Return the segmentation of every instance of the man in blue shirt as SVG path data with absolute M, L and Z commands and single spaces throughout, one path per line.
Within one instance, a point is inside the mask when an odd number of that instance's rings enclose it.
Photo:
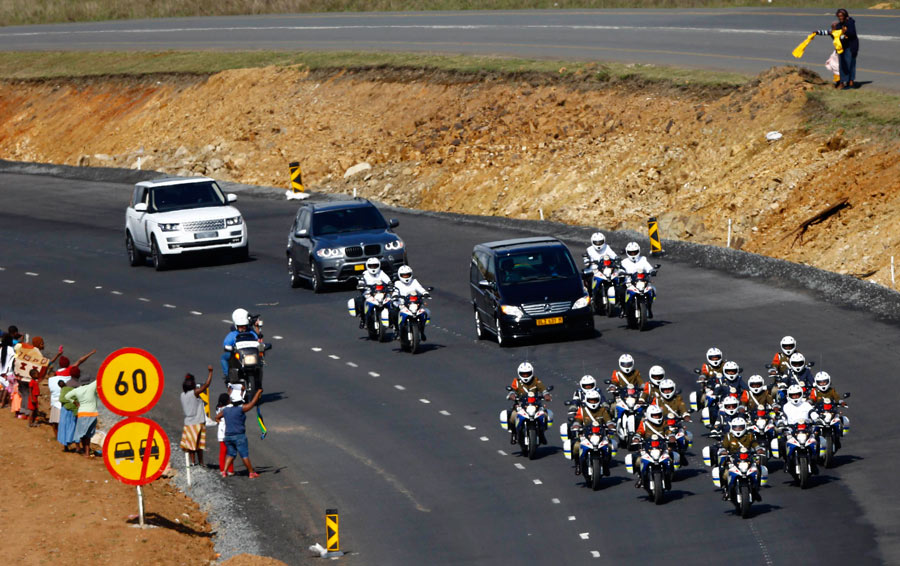
M 254 408 L 260 397 L 263 389 L 257 389 L 250 403 L 243 403 L 243 392 L 241 387 L 234 387 L 230 394 L 232 405 L 225 408 L 215 416 L 217 422 L 225 419 L 225 431 L 224 442 L 226 449 L 226 460 L 221 472 L 223 477 L 226 477 L 226 472 L 233 464 L 235 457 L 239 455 L 247 469 L 251 479 L 259 477 L 253 468 L 249 456 L 249 451 L 245 425 L 246 418 L 245 413 Z

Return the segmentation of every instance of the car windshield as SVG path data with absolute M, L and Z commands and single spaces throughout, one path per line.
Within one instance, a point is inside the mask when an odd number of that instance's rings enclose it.
M 351 208 L 318 212 L 314 214 L 312 226 L 313 234 L 318 236 L 366 230 L 383 230 L 387 228 L 387 224 L 378 210 L 373 206 Z
M 519 253 L 514 252 L 497 258 L 497 265 L 498 281 L 503 285 L 524 283 L 556 279 L 567 279 L 576 275 L 575 267 L 569 254 L 562 247 L 548 247 L 543 249 Z
M 156 187 L 152 189 L 151 198 L 151 205 L 156 212 L 164 212 L 176 210 L 207 207 L 222 206 L 226 205 L 226 200 L 221 190 L 215 182 L 207 181 L 205 182 L 188 183 Z

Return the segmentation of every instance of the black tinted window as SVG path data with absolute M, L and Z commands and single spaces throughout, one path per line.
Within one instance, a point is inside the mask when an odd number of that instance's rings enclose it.
M 183 209 L 219 206 L 225 206 L 225 198 L 218 186 L 213 182 L 201 182 L 157 187 L 153 188 L 151 196 L 151 205 L 155 211 L 162 212 Z
M 544 280 L 569 278 L 576 275 L 576 270 L 569 253 L 563 247 L 549 247 L 538 250 L 525 252 L 514 252 L 499 256 L 496 261 L 499 283 L 504 284 L 513 284 Z
M 339 210 L 330 210 L 315 213 L 313 217 L 313 235 L 324 235 L 365 230 L 383 230 L 387 228 L 387 224 L 378 210 L 373 206 L 365 206 Z

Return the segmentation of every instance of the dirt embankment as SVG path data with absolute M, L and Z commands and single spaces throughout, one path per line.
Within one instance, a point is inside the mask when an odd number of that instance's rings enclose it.
M 541 208 L 548 219 L 607 228 L 643 229 L 648 216 L 659 216 L 663 237 L 725 245 L 728 218 L 733 221 L 733 246 L 890 284 L 889 257 L 900 251 L 900 144 L 843 135 L 826 136 L 808 131 L 803 124 L 810 90 L 824 87 L 797 70 L 774 68 L 746 87 L 723 93 L 704 93 L 630 84 L 608 85 L 568 82 L 479 79 L 416 71 L 332 72 L 312 75 L 300 69 L 268 68 L 222 72 L 207 78 L 184 77 L 0 83 L 0 158 L 70 164 L 134 167 L 140 155 L 145 167 L 181 174 L 204 174 L 245 183 L 286 186 L 288 161 L 301 161 L 307 186 L 317 190 L 358 193 L 391 203 L 436 210 L 537 219 Z M 363 161 L 373 168 L 345 180 L 345 170 Z M 779 141 L 766 141 L 770 130 L 784 135 Z

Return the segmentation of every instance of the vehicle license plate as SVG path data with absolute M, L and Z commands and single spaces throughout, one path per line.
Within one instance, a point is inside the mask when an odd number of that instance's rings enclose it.
M 563 323 L 563 317 L 552 317 L 546 318 L 536 319 L 536 325 L 539 326 L 559 324 Z
M 354 270 L 357 271 L 362 271 L 365 269 L 365 265 L 363 264 L 356 264 L 358 265 L 354 265 Z
M 218 233 L 217 231 L 210 231 L 208 232 L 199 232 L 194 234 L 195 239 L 204 239 L 213 238 L 217 237 Z

